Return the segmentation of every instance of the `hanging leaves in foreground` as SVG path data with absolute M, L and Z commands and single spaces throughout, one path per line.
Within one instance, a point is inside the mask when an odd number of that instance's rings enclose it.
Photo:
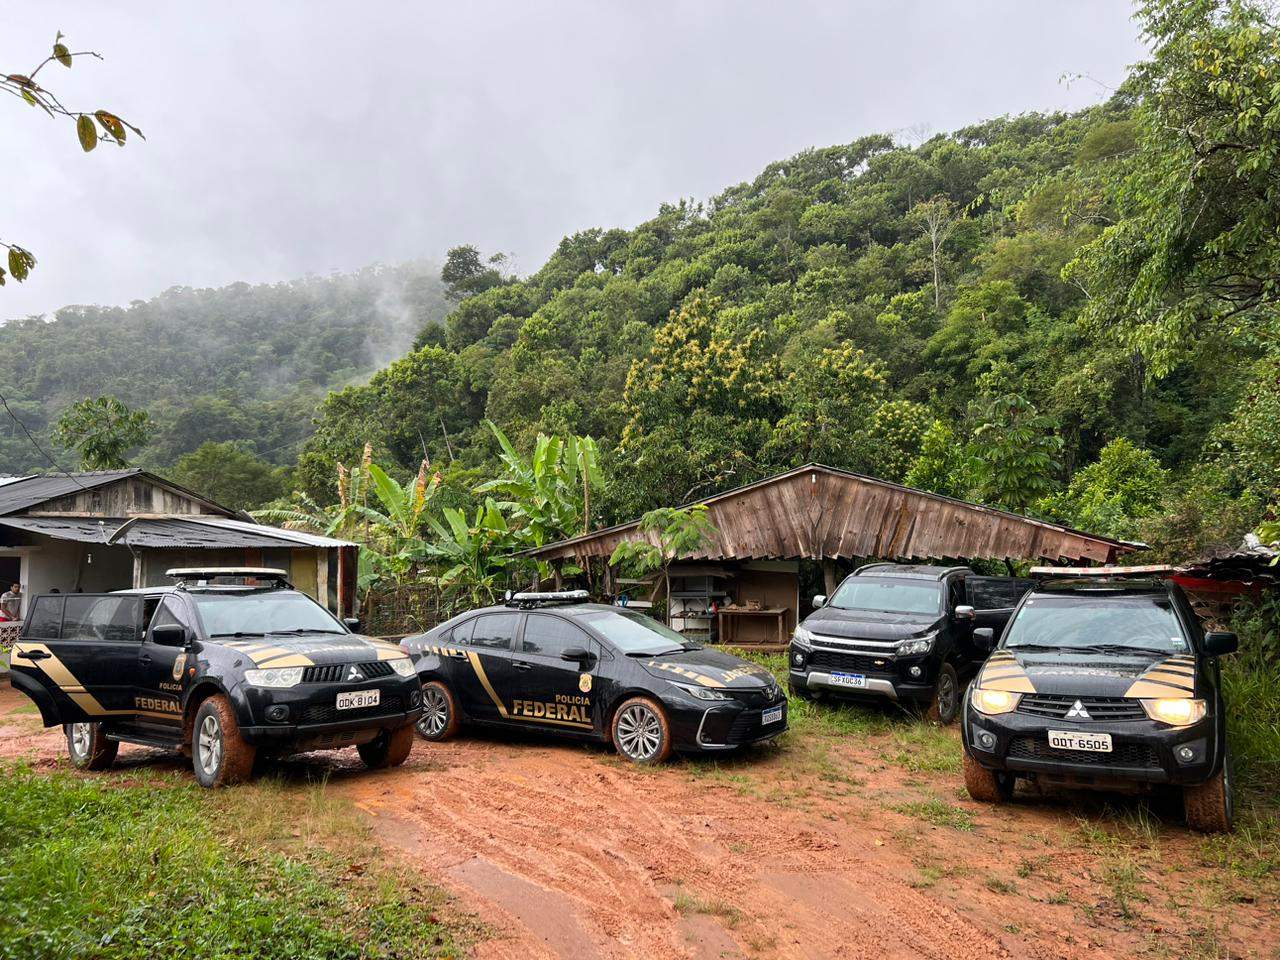
M 113 137 L 120 146 L 124 145 L 126 134 L 124 125 L 119 118 L 105 110 L 97 110 L 95 116 L 104 129 Z
M 30 270 L 35 264 L 35 259 L 29 252 L 20 247 L 11 246 L 8 253 L 8 259 L 9 271 L 15 280 L 22 281 L 26 279 Z
M 91 151 L 97 146 L 98 135 L 92 119 L 87 115 L 80 115 L 77 120 L 77 132 L 80 143 L 85 152 Z

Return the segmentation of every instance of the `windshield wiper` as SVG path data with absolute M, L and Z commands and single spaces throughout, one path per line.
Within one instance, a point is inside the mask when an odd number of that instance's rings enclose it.
M 302 628 L 301 627 L 282 630 L 277 630 L 267 631 L 267 635 L 278 635 L 323 634 L 343 635 L 342 631 L 323 629 Z
M 1167 655 L 1178 652 L 1167 648 L 1159 648 L 1121 644 L 1096 644 L 1087 649 L 1100 650 L 1111 652 L 1134 652 L 1149 653 Z
M 233 632 L 226 632 L 209 634 L 211 638 L 222 637 L 234 637 L 238 638 L 245 637 L 263 637 L 265 634 L 261 632 L 254 632 L 237 631 Z

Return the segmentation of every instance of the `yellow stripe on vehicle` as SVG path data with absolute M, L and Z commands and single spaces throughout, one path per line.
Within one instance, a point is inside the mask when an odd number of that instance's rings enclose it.
M 496 693 L 489 680 L 483 666 L 479 655 L 473 652 L 468 652 L 467 657 L 483 687 L 503 718 L 509 717 L 506 707 Z
M 308 657 L 301 654 L 291 653 L 284 656 L 265 661 L 256 661 L 258 667 L 264 669 L 275 669 L 280 668 L 313 666 L 314 662 Z
M 1152 699 L 1160 698 L 1173 699 L 1191 698 L 1193 691 L 1189 688 L 1139 678 L 1126 691 L 1124 696 L 1129 698 Z

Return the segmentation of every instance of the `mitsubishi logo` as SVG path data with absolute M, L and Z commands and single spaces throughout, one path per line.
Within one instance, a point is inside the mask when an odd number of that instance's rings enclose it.
M 1080 700 L 1077 699 L 1065 714 L 1065 718 L 1091 719 L 1091 716 L 1085 708 Z
M 356 665 L 353 664 L 349 666 L 348 674 L 345 680 L 349 682 L 359 681 L 365 679 L 363 674 Z

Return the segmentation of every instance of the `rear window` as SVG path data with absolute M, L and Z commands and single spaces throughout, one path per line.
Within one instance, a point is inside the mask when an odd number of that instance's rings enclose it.
M 96 596 L 70 595 L 65 598 L 65 609 L 62 627 L 62 640 L 87 640 L 121 642 L 139 642 L 142 623 L 142 598 L 138 596 Z
M 24 634 L 25 637 L 41 639 L 58 639 L 61 625 L 65 596 L 39 596 L 35 601 L 29 613 Z
M 977 610 L 1004 609 L 1013 609 L 1034 585 L 1033 580 L 1005 577 L 967 577 L 966 584 L 969 604 Z
M 903 580 L 875 577 L 852 577 L 841 584 L 829 601 L 829 606 L 839 609 L 938 615 L 941 605 L 941 589 L 938 581 Z
M 1011 648 L 1034 646 L 1081 649 L 1101 647 L 1123 647 L 1169 654 L 1187 652 L 1189 645 L 1172 603 L 1167 597 L 1146 595 L 1078 596 L 1039 595 L 1028 598 L 1011 623 L 1003 646 Z

